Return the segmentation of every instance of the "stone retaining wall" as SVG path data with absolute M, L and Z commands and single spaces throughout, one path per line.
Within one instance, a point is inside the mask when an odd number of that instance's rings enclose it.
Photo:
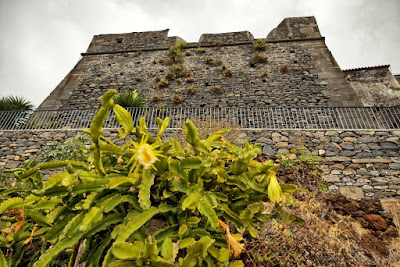
M 340 192 L 349 197 L 357 199 L 362 198 L 382 198 L 391 197 L 400 198 L 400 155 L 399 151 L 400 143 L 400 131 L 273 131 L 260 130 L 256 131 L 245 131 L 240 138 L 246 138 L 253 143 L 261 143 L 263 152 L 270 153 L 286 153 L 293 148 L 304 146 L 306 152 L 310 152 L 324 159 L 323 168 L 325 172 L 324 177 L 328 183 L 329 190 L 333 192 Z M 81 132 L 80 130 L 61 130 L 57 131 L 0 131 L 0 174 L 6 169 L 21 167 L 24 161 L 30 158 L 36 158 L 39 162 L 43 155 L 43 147 L 59 143 Z M 116 139 L 118 135 L 117 131 L 105 130 L 104 135 L 111 139 Z
M 287 153 L 290 149 L 304 145 L 305 152 L 310 152 L 324 159 L 323 166 L 325 179 L 329 185 L 329 190 L 335 192 L 340 192 L 345 195 L 356 199 L 365 197 L 370 198 L 374 198 L 393 197 L 400 198 L 400 155 L 399 150 L 400 144 L 399 139 L 400 135 L 400 131 L 285 131 L 254 131 L 248 133 L 248 140 L 253 143 L 255 142 L 262 143 L 263 151 L 269 153 Z

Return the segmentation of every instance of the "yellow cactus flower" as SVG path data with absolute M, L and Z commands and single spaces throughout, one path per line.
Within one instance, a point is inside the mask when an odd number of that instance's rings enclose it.
M 133 163 L 130 173 L 131 172 L 138 166 L 143 166 L 144 169 L 149 169 L 150 167 L 156 170 L 154 163 L 159 160 L 159 157 L 165 157 L 162 153 L 162 151 L 156 150 L 160 145 L 156 142 L 152 144 L 151 145 L 147 143 L 148 137 L 149 136 L 144 136 L 146 137 L 143 137 L 140 143 L 135 142 L 131 140 L 131 142 L 135 148 L 130 150 L 135 154 L 131 157 L 131 158 L 128 163 L 128 165 L 132 163 Z
M 282 194 L 281 188 L 277 180 L 275 172 L 269 175 L 271 176 L 270 177 L 268 187 L 268 196 L 271 202 L 275 203 L 279 203 L 281 199 L 281 192 Z
M 154 167 L 154 165 L 153 165 L 158 159 L 154 150 L 152 146 L 148 144 L 144 144 L 140 146 L 137 151 L 137 156 L 139 163 L 143 165 L 146 169 L 150 167 Z

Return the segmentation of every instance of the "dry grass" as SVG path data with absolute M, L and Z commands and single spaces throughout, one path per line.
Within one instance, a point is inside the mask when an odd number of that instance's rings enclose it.
M 174 73 L 170 72 L 169 72 L 165 75 L 165 79 L 168 80 L 173 80 L 177 77 L 176 76 Z
M 215 93 L 215 94 L 219 94 L 223 91 L 222 90 L 221 86 L 215 85 L 211 87 L 211 91 Z
M 287 73 L 289 71 L 289 67 L 286 65 L 282 65 L 280 68 L 280 73 L 283 74 Z
M 161 95 L 153 95 L 151 98 L 151 102 L 156 103 L 158 103 L 162 100 L 163 96 Z
M 183 98 L 178 94 L 176 94 L 171 97 L 171 98 L 173 102 L 173 103 L 178 104 L 182 103 L 183 102 Z
M 186 89 L 188 94 L 191 95 L 195 94 L 197 90 L 197 88 L 192 86 L 190 87 L 189 87 Z
M 264 54 L 265 53 L 255 52 L 252 57 L 251 59 L 253 62 L 260 63 L 268 63 L 268 57 Z
M 368 230 L 364 229 L 359 223 L 349 217 L 339 215 L 328 206 L 324 201 L 319 198 L 312 197 L 306 193 L 296 193 L 297 197 L 294 208 L 290 208 L 290 212 L 300 216 L 305 220 L 304 226 L 290 226 L 280 222 L 273 220 L 265 224 L 261 231 L 258 239 L 250 239 L 246 241 L 246 248 L 249 253 L 243 256 L 243 260 L 246 266 L 399 266 L 400 260 L 400 243 L 399 238 L 393 239 L 389 247 L 389 256 L 381 254 L 371 249 L 366 242 L 374 240 L 368 238 Z M 394 207 L 400 208 L 398 204 Z
M 399 234 L 400 234 L 400 200 L 398 199 L 384 199 L 380 201 L 383 207 L 383 208 L 391 214 L 393 219 L 393 222 L 395 225 Z M 388 262 L 384 262 L 385 265 L 390 266 L 400 266 L 400 237 L 396 237 L 398 238 L 393 239 L 390 244 L 389 247 L 389 255 L 386 260 Z
M 223 134 L 225 140 L 229 141 L 234 144 L 239 146 L 243 145 L 244 141 L 244 134 L 239 125 L 234 124 L 230 123 L 225 119 L 221 119 L 220 121 L 215 120 L 210 116 L 208 116 L 204 119 L 196 119 L 192 120 L 195 126 L 197 127 L 200 137 L 204 139 L 210 134 L 220 130 L 227 129 L 231 131 Z M 183 146 L 187 145 L 185 134 L 185 132 L 178 130 L 174 132 L 172 137 L 178 140 Z

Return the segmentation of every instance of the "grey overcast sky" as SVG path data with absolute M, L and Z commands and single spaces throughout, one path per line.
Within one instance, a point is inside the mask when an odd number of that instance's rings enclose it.
M 0 96 L 14 95 L 23 96 L 38 106 L 77 63 L 81 52 L 85 52 L 94 34 L 120 33 L 170 29 L 169 36 L 178 36 L 189 42 L 197 41 L 202 33 L 215 33 L 248 30 L 257 38 L 263 38 L 286 17 L 315 16 L 322 34 L 326 39 L 326 43 L 342 69 L 390 64 L 392 73 L 396 74 L 400 73 L 400 56 L 399 52 L 400 32 L 400 0 L 233 0 L 0 0 Z

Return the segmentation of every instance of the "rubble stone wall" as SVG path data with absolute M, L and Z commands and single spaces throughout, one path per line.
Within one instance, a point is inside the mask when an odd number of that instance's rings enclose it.
M 388 65 L 382 66 L 349 70 L 344 71 L 345 76 L 364 105 L 369 106 L 398 106 L 400 103 L 400 82 L 391 73 Z
M 329 51 L 313 17 L 287 18 L 266 38 L 261 38 L 268 43 L 265 51 L 257 51 L 253 45 L 254 37 L 248 31 L 217 34 L 203 34 L 198 43 L 190 43 L 182 49 L 183 61 L 182 65 L 188 73 L 182 77 L 171 77 L 174 66 L 169 63 L 169 48 L 183 40 L 178 37 L 168 37 L 168 30 L 161 31 L 120 34 L 96 35 L 78 63 L 42 104 L 38 109 L 73 109 L 96 108 L 100 105 L 100 96 L 110 89 L 116 89 L 120 92 L 126 90 L 136 90 L 146 98 L 147 106 L 189 107 L 238 107 L 291 106 L 304 107 L 325 106 L 363 106 Z M 160 84 L 160 80 L 167 80 L 168 84 Z
M 273 154 L 287 153 L 290 149 L 302 146 L 305 152 L 310 152 L 323 158 L 324 179 L 328 182 L 328 189 L 333 192 L 340 192 L 349 197 L 357 199 L 362 198 L 382 198 L 391 197 L 400 198 L 400 154 L 399 150 L 400 144 L 400 131 L 278 131 L 256 131 L 244 131 L 242 138 L 246 138 L 252 143 L 261 143 L 262 152 Z M 58 131 L 0 131 L 0 174 L 6 169 L 21 167 L 26 160 L 33 158 L 40 161 L 43 156 L 43 147 L 56 145 L 82 132 L 78 130 L 60 130 Z M 117 130 L 105 130 L 104 135 L 111 139 L 116 140 L 118 136 Z

